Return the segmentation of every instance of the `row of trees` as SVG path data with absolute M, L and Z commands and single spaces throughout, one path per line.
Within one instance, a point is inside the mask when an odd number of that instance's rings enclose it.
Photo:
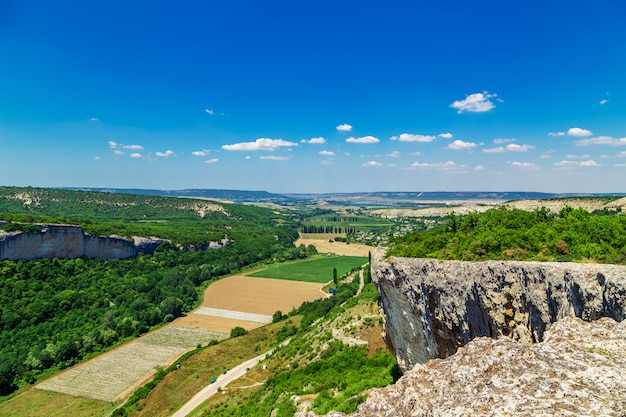
M 328 233 L 326 234 L 335 233 L 341 233 L 352 234 L 356 232 L 356 228 L 350 227 L 346 227 L 322 225 L 311 225 L 307 226 L 303 226 L 299 229 L 301 233 Z

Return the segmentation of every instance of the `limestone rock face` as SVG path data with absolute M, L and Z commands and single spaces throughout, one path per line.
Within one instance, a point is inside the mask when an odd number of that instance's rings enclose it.
M 592 322 L 586 322 L 577 318 L 566 318 L 556 323 L 546 332 L 544 341 L 533 345 L 522 344 L 507 337 L 491 338 L 476 338 L 447 359 L 438 359 L 419 365 L 407 372 L 393 385 L 373 391 L 354 417 L 425 417 L 514 416 L 518 417 L 551 416 L 624 416 L 626 411 L 626 322 L 617 323 L 608 317 Z M 328 417 L 343 415 L 332 412 Z
M 384 251 L 379 249 L 372 255 L 372 277 L 381 295 L 381 303 L 386 319 L 385 336 L 403 370 L 409 370 L 415 365 L 436 358 L 446 358 L 475 338 L 483 336 L 493 338 L 506 336 L 525 344 L 541 342 L 553 323 L 567 317 L 578 317 L 588 321 L 606 316 L 621 322 L 626 316 L 626 267 L 610 265 L 503 261 L 474 262 L 442 261 L 431 259 L 402 258 L 384 259 Z
M 0 259 L 24 260 L 43 258 L 77 258 L 83 256 L 105 259 L 121 259 L 135 256 L 137 252 L 134 243 L 125 238 L 111 236 L 107 237 L 86 235 L 81 227 L 68 225 L 42 225 L 41 232 L 11 233 L 0 233 Z

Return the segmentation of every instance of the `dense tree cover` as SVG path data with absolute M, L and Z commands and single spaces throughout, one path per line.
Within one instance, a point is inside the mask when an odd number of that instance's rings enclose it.
M 551 261 L 589 261 L 605 263 L 622 264 L 626 263 L 626 216 L 611 212 L 591 213 L 581 208 L 564 207 L 557 215 L 544 208 L 528 211 L 503 207 L 479 214 L 473 213 L 463 216 L 450 215 L 448 221 L 442 226 L 425 232 L 409 234 L 394 240 L 388 252 L 389 256 L 428 257 L 444 259 L 476 260 L 503 259 Z
M 294 247 L 293 243 L 297 237 L 297 225 L 290 217 L 269 209 L 237 205 L 216 205 L 217 210 L 203 212 L 197 208 L 210 203 L 197 200 L 27 188 L 20 189 L 0 187 L 0 219 L 10 223 L 0 224 L 2 230 L 35 231 L 32 222 L 81 224 L 88 233 L 96 235 L 157 236 L 172 240 L 174 244 L 151 256 L 139 256 L 133 259 L 110 261 L 91 259 L 44 259 L 28 261 L 0 260 L 0 357 L 4 359 L 0 368 L 0 392 L 5 393 L 13 389 L 15 381 L 33 381 L 49 368 L 64 368 L 92 352 L 98 352 L 128 337 L 141 334 L 151 327 L 170 321 L 193 307 L 198 298 L 198 287 L 204 282 L 262 260 L 287 260 L 307 256 L 307 247 Z M 235 241 L 229 246 L 218 250 L 196 251 L 180 251 L 176 245 L 200 246 L 222 238 L 226 234 Z
M 198 298 L 198 286 L 205 281 L 274 255 L 284 257 L 297 249 L 280 244 L 272 235 L 263 240 L 257 237 L 256 246 L 235 244 L 222 249 L 197 252 L 168 252 L 126 260 L 110 261 L 91 259 L 45 259 L 29 261 L 0 261 L 0 354 L 12 358 L 17 365 L 10 368 L 14 375 L 31 382 L 43 371 L 53 366 L 61 368 L 71 365 L 87 354 L 99 351 L 127 337 L 143 333 L 150 327 L 169 321 L 191 309 Z

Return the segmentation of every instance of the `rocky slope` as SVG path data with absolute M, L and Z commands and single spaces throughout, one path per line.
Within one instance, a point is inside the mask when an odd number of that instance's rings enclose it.
M 381 250 L 376 250 L 372 259 L 372 276 L 381 295 L 381 302 L 386 318 L 386 339 L 394 351 L 402 368 L 407 370 L 430 359 L 447 357 L 476 337 L 485 336 L 493 338 L 508 336 L 523 343 L 542 342 L 545 333 L 553 323 L 562 318 L 575 316 L 590 321 L 605 316 L 621 321 L 626 315 L 626 267 L 611 265 L 501 261 L 476 262 L 442 261 L 430 259 L 396 258 L 386 261 Z
M 500 416 L 531 417 L 544 416 L 625 416 L 626 410 L 626 322 L 617 323 L 608 317 L 590 323 L 576 318 L 567 318 L 555 323 L 547 333 L 544 342 L 532 345 L 524 344 L 505 337 L 494 339 L 482 337 L 475 339 L 447 359 L 438 359 L 414 367 L 393 385 L 372 392 L 353 417 L 441 417 Z M 343 415 L 332 412 L 329 417 Z
M 372 275 L 381 295 L 381 302 L 386 318 L 386 338 L 406 373 L 395 384 L 372 392 L 353 417 L 524 416 L 626 416 L 626 321 L 622 321 L 626 314 L 626 267 L 609 265 L 494 261 L 478 263 L 398 258 L 385 261 L 384 252 L 376 250 L 372 258 Z M 344 415 L 331 412 L 330 417 Z

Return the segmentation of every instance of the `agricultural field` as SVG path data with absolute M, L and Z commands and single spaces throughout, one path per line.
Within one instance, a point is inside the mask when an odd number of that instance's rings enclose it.
M 350 243 L 338 241 L 334 241 L 334 236 L 331 237 L 323 234 L 301 234 L 300 238 L 295 243 L 296 247 L 302 244 L 306 246 L 311 245 L 315 246 L 318 252 L 324 254 L 331 253 L 337 255 L 366 257 L 375 247 L 356 243 Z
M 176 326 L 168 326 L 136 341 L 127 344 L 106 354 L 101 355 L 83 364 L 70 369 L 37 385 L 36 389 L 51 391 L 109 402 L 119 399 L 136 387 L 150 376 L 158 366 L 164 366 L 168 364 L 185 351 L 201 343 L 206 343 L 213 339 L 217 339 L 225 334 L 220 333 L 187 328 Z
M 202 307 L 267 315 L 271 315 L 278 310 L 285 312 L 298 307 L 305 301 L 311 301 L 327 296 L 321 290 L 323 284 L 314 282 L 302 282 L 273 279 L 254 278 L 250 276 L 236 275 L 218 281 L 209 286 L 205 292 Z M 301 265 L 301 261 L 293 265 Z M 332 280 L 332 272 L 329 279 Z
M 32 389 L 20 394 L 8 401 L 0 403 L 0 415 L 4 417 L 27 417 L 37 416 L 56 417 L 79 416 L 108 416 L 117 404 L 108 402 L 80 397 L 49 391 Z
M 348 256 L 331 256 L 327 257 L 321 257 L 314 259 L 297 262 L 280 264 L 249 275 L 252 277 L 259 277 L 286 280 L 310 282 L 325 283 L 333 280 L 333 268 L 336 268 L 338 277 L 362 266 L 368 262 L 368 257 Z

